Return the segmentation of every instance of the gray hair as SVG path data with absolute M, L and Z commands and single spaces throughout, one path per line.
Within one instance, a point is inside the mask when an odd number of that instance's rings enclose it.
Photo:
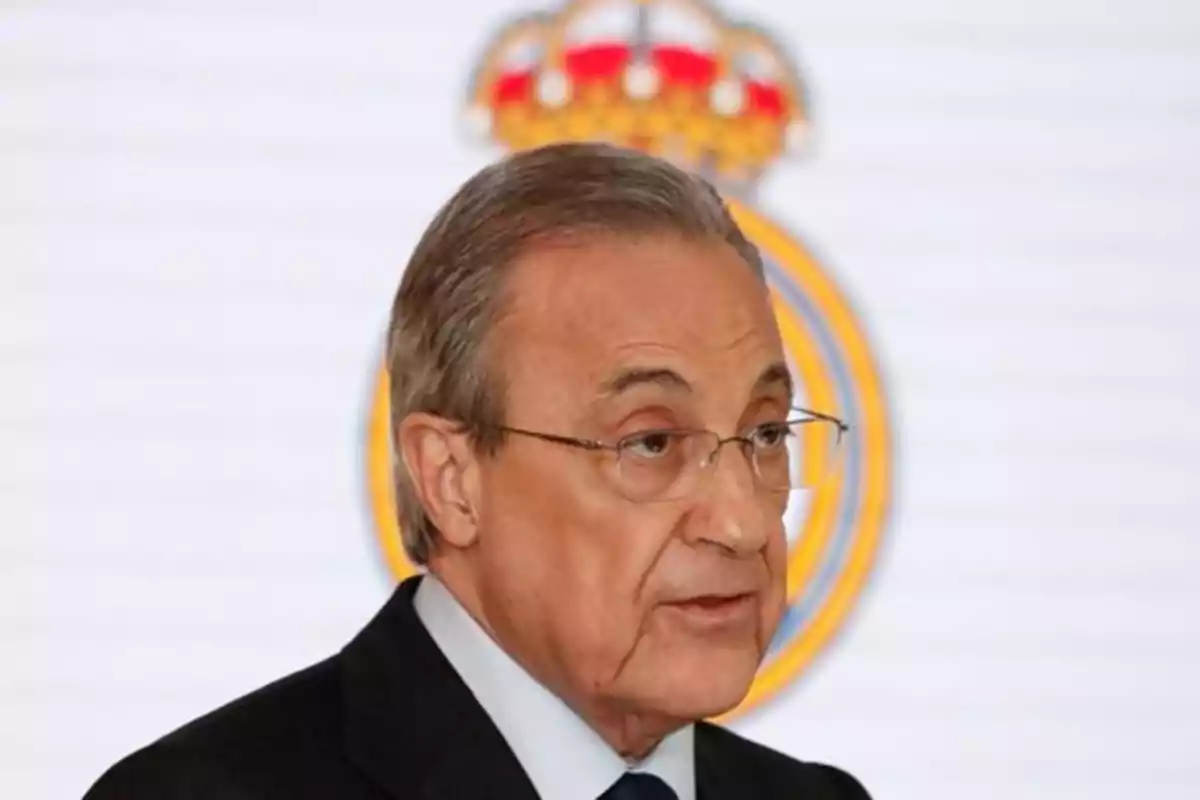
M 487 357 L 489 333 L 503 311 L 504 281 L 509 267 L 523 254 L 540 243 L 578 235 L 672 233 L 690 238 L 723 240 L 734 248 L 761 279 L 764 269 L 757 249 L 743 235 L 716 190 L 705 180 L 657 158 L 636 151 L 599 143 L 562 143 L 516 153 L 479 171 L 439 210 L 411 255 L 393 304 L 387 340 L 395 494 L 403 546 L 412 563 L 426 564 L 438 533 L 420 503 L 396 440 L 400 422 L 411 413 L 426 412 L 459 422 L 481 451 L 491 453 L 500 446 L 505 417 L 503 377 Z

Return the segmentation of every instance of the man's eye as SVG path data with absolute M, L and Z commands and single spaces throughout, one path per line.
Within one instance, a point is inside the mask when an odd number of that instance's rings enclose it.
M 757 427 L 751 437 L 754 446 L 761 449 L 774 449 L 785 446 L 791 433 L 789 426 L 785 423 L 768 423 Z
M 669 454 L 675 442 L 675 436 L 669 432 L 654 431 L 645 433 L 633 435 L 624 439 L 622 445 L 622 451 L 639 458 L 650 459 L 660 458 Z

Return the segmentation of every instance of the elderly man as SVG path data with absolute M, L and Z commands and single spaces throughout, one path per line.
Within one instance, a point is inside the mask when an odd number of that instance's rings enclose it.
M 709 184 L 662 161 L 606 145 L 569 143 L 517 154 L 476 174 L 442 209 L 415 250 L 395 300 L 388 342 L 397 495 L 408 554 L 426 573 L 403 583 L 380 613 L 341 653 L 192 723 L 112 767 L 87 796 L 92 800 L 354 800 L 474 798 L 748 800 L 759 798 L 838 800 L 868 797 L 856 780 L 836 768 L 796 761 L 701 720 L 733 708 L 745 696 L 785 608 L 785 542 L 782 515 L 791 489 L 801 486 L 792 445 L 834 419 L 791 409 L 792 387 L 758 255 Z

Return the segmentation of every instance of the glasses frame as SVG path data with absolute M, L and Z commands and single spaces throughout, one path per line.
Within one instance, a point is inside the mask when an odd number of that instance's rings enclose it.
M 718 454 L 725 445 L 734 442 L 739 443 L 751 462 L 751 468 L 756 480 L 760 480 L 754 460 L 747 450 L 754 447 L 753 441 L 745 435 L 722 437 L 712 430 L 691 428 L 656 428 L 639 431 L 612 442 L 595 439 L 574 437 L 508 426 L 490 426 L 494 431 L 529 437 L 550 443 L 562 445 L 593 452 L 614 452 L 619 458 L 627 442 L 653 434 L 686 435 L 707 435 L 715 438 L 716 445 L 702 464 L 703 474 L 707 474 L 709 468 L 716 463 Z M 805 415 L 802 419 L 789 417 L 785 422 L 789 426 L 816 421 L 832 422 L 837 428 L 836 448 L 840 455 L 842 442 L 851 429 L 848 423 L 835 416 L 800 407 L 792 407 L 790 412 Z M 640 500 L 639 502 L 656 502 L 653 500 Z M 679 498 L 671 497 L 662 500 L 674 500 Z M 837 460 L 836 454 L 833 463 Z

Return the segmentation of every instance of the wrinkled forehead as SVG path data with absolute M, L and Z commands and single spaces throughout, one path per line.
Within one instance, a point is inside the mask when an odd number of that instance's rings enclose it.
M 659 380 L 637 382 L 668 392 L 680 382 L 663 376 L 668 372 L 684 380 L 692 393 L 749 392 L 769 369 L 777 379 L 783 352 L 767 289 L 749 264 L 730 246 L 721 241 L 689 240 L 671 234 L 634 237 L 608 237 L 539 248 L 525 255 L 512 269 L 506 288 L 505 311 L 495 330 L 495 357 L 499 358 L 511 394 L 534 395 L 551 391 L 579 400 L 594 395 L 612 394 L 614 383 L 633 373 L 660 370 Z
M 637 331 L 703 339 L 706 332 L 716 334 L 730 327 L 776 329 L 767 288 L 752 266 L 729 244 L 714 238 L 697 239 L 668 232 L 620 235 L 597 234 L 550 240 L 530 248 L 517 259 L 505 281 L 505 317 L 520 327 L 560 334 L 567 331 L 580 337 Z

